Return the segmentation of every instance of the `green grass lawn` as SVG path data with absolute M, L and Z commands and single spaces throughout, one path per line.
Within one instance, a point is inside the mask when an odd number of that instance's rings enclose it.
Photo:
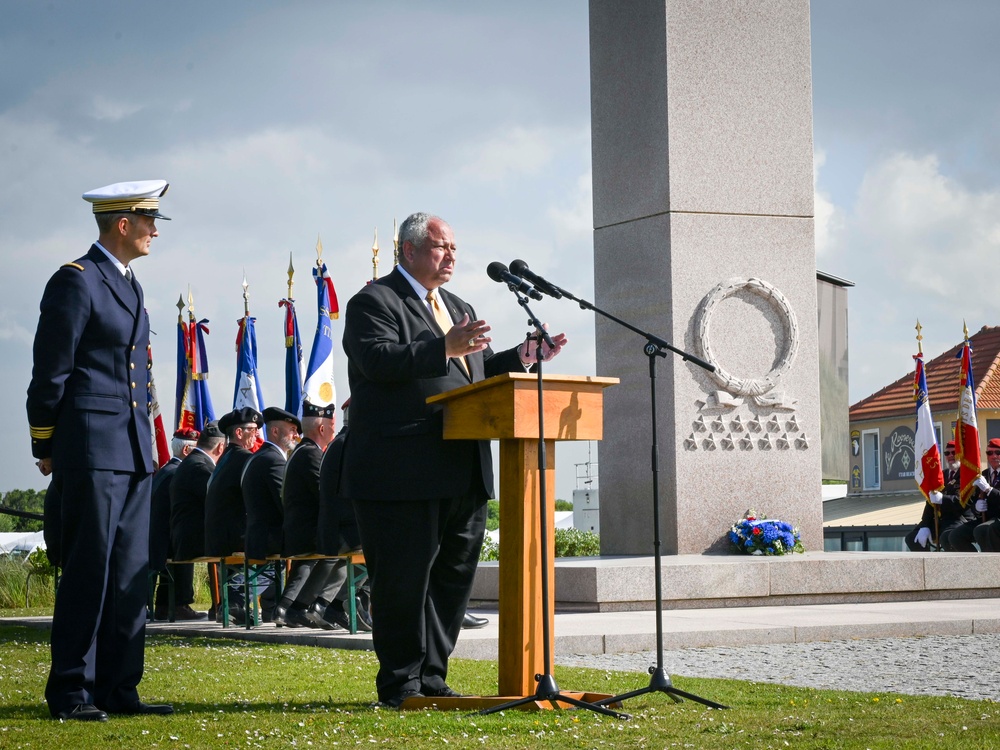
M 101 725 L 50 720 L 42 697 L 49 662 L 47 630 L 0 624 L 0 747 L 75 750 L 82 748 L 324 748 L 343 747 L 526 748 L 877 748 L 899 750 L 914 748 L 1000 748 L 1000 704 L 959 699 L 825 691 L 725 680 L 673 678 L 676 687 L 733 707 L 725 711 L 711 710 L 691 701 L 677 704 L 659 693 L 626 702 L 632 721 L 617 721 L 585 711 L 513 711 L 487 717 L 457 712 L 399 712 L 373 708 L 376 660 L 369 652 L 160 636 L 148 638 L 145 677 L 139 689 L 144 701 L 173 703 L 178 713 L 169 717 L 115 717 Z M 557 667 L 556 677 L 562 689 L 618 693 L 646 685 L 646 675 Z M 454 660 L 448 682 L 463 692 L 490 695 L 496 692 L 496 663 Z

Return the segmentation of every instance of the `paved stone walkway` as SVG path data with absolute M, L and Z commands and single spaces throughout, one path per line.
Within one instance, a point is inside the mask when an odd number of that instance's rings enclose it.
M 1000 701 L 1000 634 L 936 636 L 757 645 L 745 647 L 694 648 L 664 651 L 663 664 L 670 676 L 727 678 L 813 688 L 944 696 Z M 648 684 L 647 669 L 658 661 L 654 652 L 557 656 L 556 662 L 562 665 L 635 672 L 638 676 L 636 688 Z

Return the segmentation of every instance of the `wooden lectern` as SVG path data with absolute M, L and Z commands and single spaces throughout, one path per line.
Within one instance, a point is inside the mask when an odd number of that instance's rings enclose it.
M 428 403 L 441 403 L 444 408 L 444 439 L 498 439 L 500 443 L 500 483 L 499 698 L 481 698 L 481 707 L 535 694 L 535 675 L 545 673 L 541 592 L 539 438 L 537 376 L 529 373 L 508 373 L 428 398 Z M 545 527 L 550 552 L 554 555 L 555 440 L 600 440 L 603 434 L 603 389 L 619 382 L 617 378 L 558 375 L 543 375 L 543 398 L 545 427 L 547 507 Z M 554 562 L 551 558 L 548 562 L 550 653 L 554 653 L 553 617 L 555 596 Z M 440 708 L 459 707 L 458 699 L 433 699 Z M 429 706 L 431 699 L 412 699 Z

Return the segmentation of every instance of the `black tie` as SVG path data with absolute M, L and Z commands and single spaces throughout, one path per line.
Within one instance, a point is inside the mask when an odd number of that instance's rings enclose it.
M 125 272 L 125 279 L 131 283 L 133 276 L 132 272 L 130 268 L 126 267 Z

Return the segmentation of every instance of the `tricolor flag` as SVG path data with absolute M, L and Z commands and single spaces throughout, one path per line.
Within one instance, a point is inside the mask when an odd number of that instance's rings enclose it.
M 915 451 L 916 463 L 914 476 L 920 490 L 928 501 L 931 492 L 943 490 L 944 480 L 940 451 L 934 432 L 922 353 L 914 356 L 916 363 L 914 386 L 914 399 L 916 404 Z
M 147 407 L 149 415 L 152 442 L 156 459 L 156 468 L 160 468 L 170 460 L 170 451 L 156 392 L 152 371 L 152 362 L 151 345 L 148 345 L 147 350 L 149 367 L 147 369 Z
M 962 360 L 958 418 L 955 429 L 956 458 L 959 462 L 960 498 L 961 503 L 964 508 L 973 494 L 975 480 L 981 476 L 981 460 L 977 421 L 975 385 L 972 371 L 971 348 L 966 328 L 964 344 L 959 356 Z
M 313 271 L 318 293 L 318 316 L 317 327 L 309 360 L 304 387 L 305 399 L 318 406 L 326 406 L 336 401 L 334 378 L 334 362 L 333 358 L 334 344 L 331 319 L 339 318 L 339 308 L 333 284 L 325 263 L 318 261 Z
M 303 386 L 301 373 L 302 351 L 301 341 L 293 299 L 288 298 L 279 301 L 279 307 L 285 307 L 285 321 L 284 326 L 286 354 L 285 366 L 286 384 L 286 393 L 285 410 L 301 418 L 302 406 L 302 390 Z
M 255 318 L 247 315 L 238 322 L 239 328 L 236 342 L 237 358 L 237 369 L 233 403 L 233 410 L 248 406 L 259 412 L 263 412 L 264 404 L 261 387 L 257 370 L 257 347 L 255 329 Z
M 204 335 L 209 333 L 208 320 L 195 321 L 193 308 L 189 308 L 189 320 L 185 328 L 184 344 L 185 352 L 182 399 L 179 400 L 177 429 L 191 429 L 201 431 L 207 422 L 215 420 L 215 415 L 208 387 L 208 366 Z

